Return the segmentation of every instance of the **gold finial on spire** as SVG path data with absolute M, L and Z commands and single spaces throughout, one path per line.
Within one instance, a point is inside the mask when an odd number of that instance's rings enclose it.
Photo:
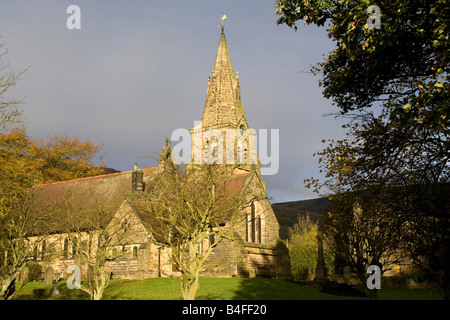
M 225 25 L 224 24 L 224 20 L 228 18 L 227 17 L 226 14 L 222 14 L 221 19 L 221 26 L 218 26 L 222 28 L 223 31 Z

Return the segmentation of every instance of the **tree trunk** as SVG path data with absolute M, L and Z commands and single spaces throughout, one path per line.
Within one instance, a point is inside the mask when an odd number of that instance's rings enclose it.
M 377 300 L 377 291 L 379 290 L 375 289 L 368 290 L 369 292 L 369 296 L 370 300 Z
M 191 279 L 183 279 L 182 282 L 182 291 L 183 299 L 186 300 L 195 300 L 196 295 L 200 286 L 199 287 L 199 282 L 198 275 L 194 275 Z
M 439 284 L 441 289 L 444 300 L 449 300 L 450 298 L 450 276 L 448 271 L 444 270 L 444 274 L 443 275 L 442 280 Z
M 96 287 L 93 291 L 92 301 L 93 300 L 101 300 L 103 295 L 103 293 L 108 284 L 107 281 L 106 276 L 103 270 L 100 273 L 100 285 L 96 280 Z
M 19 274 L 20 274 L 23 268 L 21 266 L 21 268 L 17 270 L 8 276 L 7 278 L 3 279 L 1 283 L 0 300 L 11 300 L 15 291 L 15 284 Z
M 104 288 L 99 288 L 94 290 L 93 289 L 93 293 L 92 300 L 101 300 L 103 295 Z
M 11 296 L 11 289 L 14 284 L 14 279 L 12 279 L 9 277 L 2 281 L 1 288 L 0 296 L 1 300 L 8 300 Z

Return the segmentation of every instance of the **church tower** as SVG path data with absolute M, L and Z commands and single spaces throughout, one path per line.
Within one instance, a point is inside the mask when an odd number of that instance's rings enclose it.
M 221 32 L 214 66 L 211 77 L 209 77 L 205 104 L 201 121 L 191 130 L 192 144 L 192 164 L 214 163 L 238 164 L 239 168 L 248 171 L 255 169 L 260 173 L 260 162 L 256 152 L 256 132 L 249 127 L 247 123 L 241 99 L 241 92 L 239 82 L 239 73 L 233 70 L 223 25 L 222 24 Z

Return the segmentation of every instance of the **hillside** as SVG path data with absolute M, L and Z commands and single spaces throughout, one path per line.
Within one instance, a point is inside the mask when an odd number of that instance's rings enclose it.
M 280 224 L 280 236 L 282 239 L 286 239 L 288 235 L 288 229 L 294 225 L 297 221 L 297 214 L 304 215 L 309 214 L 312 221 L 317 222 L 326 212 L 332 208 L 333 202 L 325 198 L 317 198 L 315 199 L 303 200 L 288 202 L 272 204 L 273 209 L 278 220 Z

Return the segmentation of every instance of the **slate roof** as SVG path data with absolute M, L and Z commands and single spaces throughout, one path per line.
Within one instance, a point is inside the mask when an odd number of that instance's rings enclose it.
M 231 197 L 237 196 L 247 188 L 248 184 L 251 179 L 252 174 L 247 172 L 245 173 L 235 174 L 229 179 L 225 182 L 225 188 L 226 192 L 230 192 Z M 150 216 L 142 206 L 142 204 L 138 201 L 130 201 L 130 204 L 138 215 L 141 220 L 145 224 L 149 225 L 154 228 L 157 227 L 158 223 L 155 219 Z M 225 204 L 226 207 L 221 209 L 222 214 L 218 218 L 221 223 L 225 222 L 232 206 L 231 202 Z M 222 202 L 220 205 L 224 205 Z
M 65 222 L 69 214 L 70 218 L 83 220 L 87 215 L 94 214 L 100 206 L 105 212 L 100 223 L 103 228 L 109 223 L 132 189 L 132 171 L 128 171 L 72 180 L 39 185 L 35 187 L 34 200 L 34 208 L 30 215 L 30 221 L 39 217 L 50 214 L 44 227 L 38 229 L 37 234 L 45 232 L 56 233 L 67 232 L 67 226 Z M 245 186 L 250 174 L 245 173 L 236 175 L 226 182 L 226 188 L 230 190 L 239 191 Z M 150 181 L 159 171 L 158 167 L 142 169 L 144 183 L 148 185 Z M 153 224 L 153 221 L 147 216 L 140 213 L 136 206 L 132 206 L 135 211 L 143 222 Z M 89 229 L 88 224 L 84 228 Z
M 46 227 L 50 228 L 49 233 L 58 233 L 65 230 L 64 220 L 67 214 L 71 215 L 75 218 L 82 215 L 95 208 L 101 207 L 106 211 L 101 222 L 102 226 L 106 226 L 111 220 L 125 199 L 126 195 L 132 191 L 132 171 L 115 173 L 46 184 L 36 186 L 34 192 L 34 209 L 31 214 L 31 220 L 40 217 L 46 214 L 50 214 Z M 143 169 L 143 180 L 147 184 L 153 176 L 158 172 L 158 167 L 149 168 Z M 70 201 L 70 209 L 68 204 Z

